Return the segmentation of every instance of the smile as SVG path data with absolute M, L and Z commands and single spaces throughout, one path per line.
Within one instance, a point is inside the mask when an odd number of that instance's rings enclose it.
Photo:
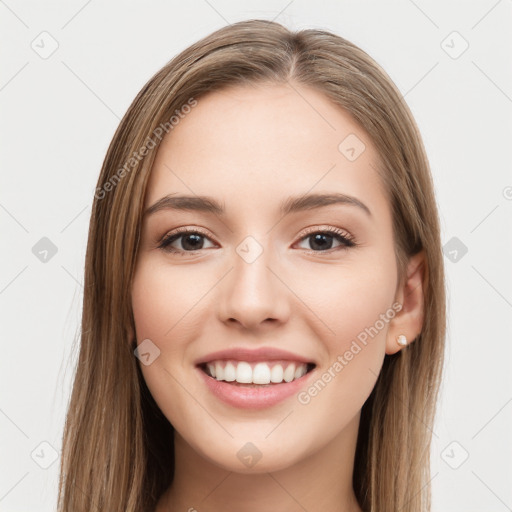
M 195 361 L 197 374 L 211 396 L 232 407 L 240 409 L 262 409 L 274 406 L 297 394 L 306 386 L 317 367 L 317 363 L 305 356 L 272 347 L 261 347 L 257 349 L 250 349 L 242 347 L 218 351 L 202 357 Z
M 201 366 L 202 370 L 208 375 L 216 380 L 238 384 L 269 385 L 280 384 L 284 382 L 289 383 L 295 380 L 299 379 L 314 368 L 314 364 L 290 361 L 266 361 L 254 362 L 231 360 L 219 360 L 206 363 Z

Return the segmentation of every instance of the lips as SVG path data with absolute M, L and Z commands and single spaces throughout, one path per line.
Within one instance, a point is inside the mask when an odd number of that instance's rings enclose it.
M 206 363 L 218 360 L 228 360 L 230 359 L 238 361 L 256 362 L 275 361 L 284 360 L 294 362 L 316 364 L 315 360 L 295 353 L 271 347 L 261 347 L 257 349 L 238 348 L 221 350 L 211 353 L 195 361 L 196 366 Z

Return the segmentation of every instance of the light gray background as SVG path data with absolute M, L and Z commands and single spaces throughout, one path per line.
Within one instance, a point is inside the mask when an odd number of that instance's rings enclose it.
M 0 102 L 2 107 L 0 214 L 2 237 L 0 292 L 2 339 L 0 415 L 0 510 L 50 511 L 55 509 L 58 469 L 58 454 L 73 370 L 72 344 L 79 327 L 86 236 L 96 180 L 108 145 L 120 119 L 143 84 L 173 56 L 193 42 L 228 23 L 255 17 L 276 20 L 293 29 L 315 27 L 329 29 L 359 45 L 384 67 L 404 95 L 421 129 L 433 172 L 441 217 L 444 245 L 452 239 L 446 253 L 449 306 L 449 324 L 445 379 L 433 439 L 432 461 L 433 511 L 512 511 L 512 387 L 510 367 L 512 359 L 512 176 L 510 165 L 512 114 L 512 1 L 319 1 L 263 1 L 193 0 L 182 6 L 172 2 L 71 1 L 47 2 L 0 0 L 1 54 Z M 42 263 L 31 250 L 43 236 L 57 246 L 57 253 Z M 56 43 L 58 47 L 51 56 L 46 55 Z

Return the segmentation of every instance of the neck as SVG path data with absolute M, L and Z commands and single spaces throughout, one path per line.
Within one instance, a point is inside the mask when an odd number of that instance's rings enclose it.
M 173 483 L 160 499 L 156 512 L 186 511 L 217 512 L 233 512 L 243 510 L 247 512 L 259 512 L 263 510 L 271 510 L 275 512 L 298 512 L 322 510 L 324 512 L 361 512 L 353 490 L 352 478 L 359 420 L 357 415 L 343 431 L 320 450 L 281 470 L 256 474 L 242 474 L 222 469 L 202 457 L 190 447 L 180 435 L 175 432 L 175 477 Z

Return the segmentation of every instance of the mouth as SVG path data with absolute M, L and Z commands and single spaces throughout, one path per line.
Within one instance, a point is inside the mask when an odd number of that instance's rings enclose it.
M 240 409 L 262 409 L 269 408 L 287 400 L 301 391 L 313 377 L 318 364 L 307 357 L 289 351 L 267 346 L 254 349 L 243 347 L 230 348 L 211 353 L 195 361 L 196 372 L 199 378 L 214 398 L 232 407 Z
M 254 388 L 276 386 L 296 381 L 313 371 L 316 365 L 311 362 L 307 363 L 299 361 L 282 360 L 260 361 L 243 361 L 231 359 L 218 359 L 199 364 L 198 368 L 210 378 L 236 386 Z

